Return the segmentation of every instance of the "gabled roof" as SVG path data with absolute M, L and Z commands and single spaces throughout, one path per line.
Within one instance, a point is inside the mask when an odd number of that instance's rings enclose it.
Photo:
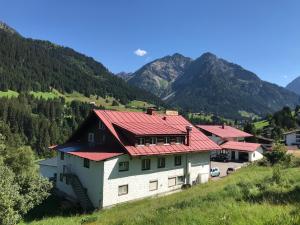
M 300 129 L 295 129 L 297 130 L 293 130 L 286 132 L 284 132 L 283 135 L 285 135 L 298 132 L 300 131 Z
M 224 129 L 222 125 L 195 125 L 199 128 L 209 132 L 219 137 L 223 138 L 227 138 L 250 137 L 254 135 L 245 132 L 233 127 L 229 126 L 224 126 Z
M 76 143 L 68 143 L 68 144 L 56 146 L 56 149 L 61 152 L 62 152 L 83 158 L 84 158 L 95 161 L 100 161 L 124 154 L 124 151 L 120 150 L 121 149 L 111 147 L 103 146 L 94 146 L 84 145 Z
M 220 146 L 221 148 L 231 150 L 236 150 L 248 152 L 252 152 L 256 151 L 260 146 L 261 148 L 261 144 L 256 143 L 242 142 L 228 141 Z
M 162 119 L 161 123 L 150 123 L 132 122 L 112 123 L 115 125 L 126 130 L 135 135 L 141 136 L 152 135 L 183 135 L 187 133 L 166 124 Z
M 57 157 L 54 157 L 52 158 L 41 160 L 37 163 L 40 165 L 49 166 L 53 167 L 57 167 Z
M 103 110 L 94 110 L 94 112 L 102 121 L 128 153 L 132 156 L 150 155 L 169 154 L 180 153 L 195 152 L 204 151 L 219 150 L 220 147 L 203 134 L 203 133 L 194 127 L 191 133 L 191 145 L 188 146 L 184 144 L 172 145 L 141 146 L 133 146 L 125 142 L 120 134 L 116 130 L 114 124 L 122 125 L 126 124 L 127 129 L 131 129 L 133 133 L 141 133 L 140 127 L 149 127 L 146 133 L 150 133 L 150 130 L 154 129 L 155 125 L 161 128 L 163 127 L 168 130 L 166 134 L 169 135 L 169 132 L 177 132 L 183 134 L 186 132 L 186 126 L 191 126 L 191 124 L 181 116 L 177 115 L 173 115 L 171 116 L 154 114 L 152 115 L 140 112 L 123 112 Z

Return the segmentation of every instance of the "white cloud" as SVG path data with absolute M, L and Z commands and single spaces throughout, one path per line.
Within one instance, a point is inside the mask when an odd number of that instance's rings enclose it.
M 286 75 L 282 76 L 286 79 L 289 77 Z
M 143 50 L 139 48 L 138 49 L 134 51 L 134 54 L 138 56 L 142 56 L 141 57 L 147 54 L 147 51 L 145 50 Z

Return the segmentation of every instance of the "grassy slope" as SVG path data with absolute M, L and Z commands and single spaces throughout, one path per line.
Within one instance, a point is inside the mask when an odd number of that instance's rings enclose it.
M 257 130 L 263 129 L 264 127 L 269 125 L 269 122 L 267 120 L 263 120 L 261 121 L 255 122 L 254 125 Z
M 117 106 L 112 106 L 112 103 L 115 99 L 112 97 L 103 98 L 95 96 L 86 97 L 82 94 L 77 92 L 63 94 L 54 89 L 52 92 L 37 92 L 31 91 L 30 94 L 37 98 L 49 99 L 53 99 L 61 97 L 65 98 L 66 102 L 70 102 L 75 100 L 88 103 L 93 102 L 98 106 L 104 106 L 106 109 L 124 111 L 124 110 L 129 111 L 141 111 L 142 109 L 143 108 L 152 107 L 153 105 L 146 102 L 140 101 L 135 100 L 130 102 L 125 106 L 125 105 L 120 104 Z M 0 91 L 0 97 L 7 97 L 9 98 L 14 97 L 18 97 L 19 93 L 14 91 L 8 90 L 9 91 L 5 92 Z
M 9 91 L 0 91 L 0 97 L 8 97 L 9 98 L 14 97 L 18 97 L 19 93 L 11 90 L 7 90 Z
M 297 224 L 292 222 L 293 218 L 289 216 L 299 210 L 299 202 L 293 202 L 286 204 L 274 204 L 268 202 L 258 203 L 253 203 L 237 200 L 223 188 L 229 185 L 248 180 L 252 182 L 257 182 L 271 176 L 271 168 L 249 166 L 251 167 L 242 169 L 231 176 L 217 181 L 213 181 L 203 185 L 199 185 L 184 191 L 170 195 L 158 198 L 151 198 L 121 205 L 105 210 L 93 213 L 92 215 L 78 215 L 67 217 L 58 216 L 37 221 L 28 222 L 27 224 L 34 225 L 70 225 L 81 224 L 83 220 L 89 220 L 91 221 L 83 224 L 101 224 L 114 225 L 127 224 L 183 224 L 201 224 L 205 225 L 216 224 L 218 225 L 223 224 L 253 224 Z M 292 179 L 295 183 L 300 184 L 300 168 L 293 168 L 282 171 L 287 178 Z

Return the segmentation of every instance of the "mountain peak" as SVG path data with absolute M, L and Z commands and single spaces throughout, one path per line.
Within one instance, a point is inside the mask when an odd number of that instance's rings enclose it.
M 200 56 L 201 59 L 212 60 L 216 60 L 217 58 L 217 56 L 215 54 L 208 52 L 205 53 Z
M 9 26 L 5 23 L 1 21 L 0 22 L 0 30 L 2 30 L 9 33 L 14 34 L 18 34 L 18 32 L 14 29 Z
M 292 91 L 297 94 L 300 95 L 300 76 L 299 76 L 296 78 L 287 85 L 286 88 L 291 91 Z

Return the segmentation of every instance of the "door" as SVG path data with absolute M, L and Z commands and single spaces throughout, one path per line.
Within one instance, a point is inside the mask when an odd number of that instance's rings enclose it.
M 234 161 L 235 159 L 235 151 L 231 151 L 231 160 Z

